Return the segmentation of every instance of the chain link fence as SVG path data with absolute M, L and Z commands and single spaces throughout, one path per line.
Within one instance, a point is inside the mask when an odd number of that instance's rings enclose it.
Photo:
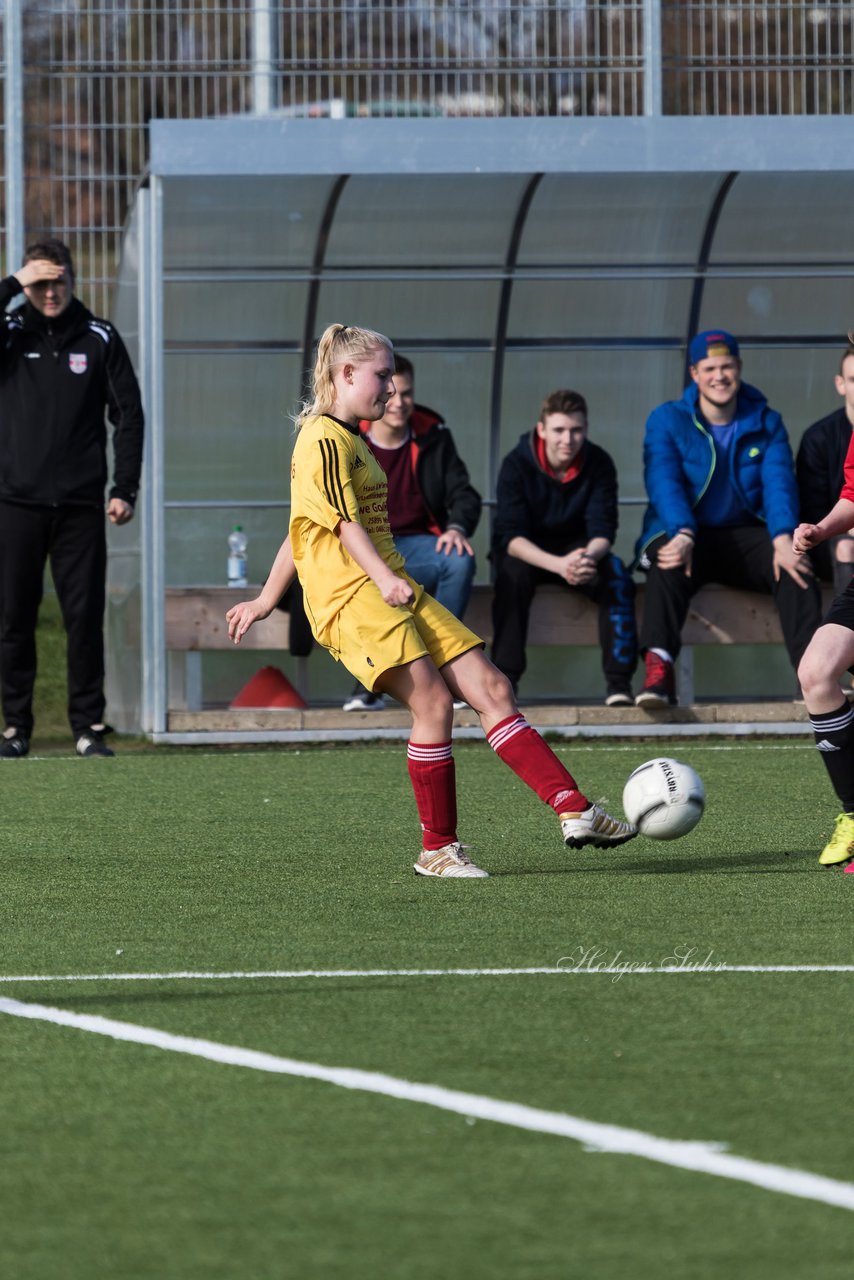
M 665 52 L 665 109 L 672 115 L 729 115 L 850 114 L 854 108 L 854 6 L 850 2 L 781 0 L 776 3 L 673 3 L 663 5 Z
M 146 162 L 146 123 L 152 118 L 189 118 L 258 111 L 304 116 L 633 116 L 652 109 L 677 114 L 851 114 L 854 77 L 854 4 L 836 2 L 694 3 L 689 0 L 542 0 L 535 2 L 449 0 L 159 0 L 139 6 L 126 0 L 7 0 L 0 32 L 4 73 L 10 75 L 6 29 L 12 5 L 22 18 L 24 218 L 28 240 L 49 230 L 68 241 L 77 262 L 81 293 L 95 310 L 107 313 L 124 219 Z M 660 101 L 644 96 L 653 75 L 660 86 Z

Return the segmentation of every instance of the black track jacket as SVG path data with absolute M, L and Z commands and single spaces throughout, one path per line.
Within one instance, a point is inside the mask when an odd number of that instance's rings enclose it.
M 501 463 L 496 490 L 496 507 L 492 541 L 492 556 L 500 561 L 513 537 L 523 537 L 549 553 L 559 555 L 594 537 L 603 537 L 613 544 L 618 522 L 616 470 L 609 453 L 587 439 L 583 448 L 583 465 L 579 474 L 565 484 L 542 471 L 534 451 L 534 433 L 528 431 Z
M 141 470 L 143 435 L 143 412 L 138 384 L 123 340 L 110 322 L 95 317 L 74 297 L 64 312 L 49 321 L 28 303 L 0 318 L 0 500 L 54 506 L 66 503 L 103 505 L 108 473 L 105 410 L 113 427 L 114 483 L 108 495 L 135 504 Z M 22 289 L 15 276 L 0 280 L 0 311 Z
M 804 433 L 797 453 L 796 468 L 800 500 L 800 520 L 816 524 L 834 507 L 839 498 L 844 479 L 843 468 L 853 429 L 843 406 L 834 412 L 813 424 Z M 818 545 L 810 554 L 820 577 L 827 581 L 833 581 L 833 569 L 829 543 Z
M 815 423 L 804 432 L 797 454 L 796 467 L 800 498 L 800 517 L 802 521 L 816 523 L 824 517 L 838 501 L 843 484 L 843 468 L 852 434 L 852 426 L 843 407 Z

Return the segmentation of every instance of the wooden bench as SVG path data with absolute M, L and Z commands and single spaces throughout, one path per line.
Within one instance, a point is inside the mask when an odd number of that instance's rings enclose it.
M 168 656 L 168 674 L 167 707 L 196 711 L 202 709 L 202 684 L 201 651 L 233 649 L 233 642 L 229 639 L 225 615 L 231 606 L 255 595 L 262 589 L 258 586 L 239 588 L 209 586 L 195 587 L 168 587 L 165 592 L 165 643 Z M 248 650 L 279 650 L 288 648 L 290 630 L 288 614 L 275 609 L 269 618 L 256 622 L 241 642 L 241 648 Z M 304 697 L 307 687 L 307 659 L 298 659 L 298 684 Z
M 165 605 L 166 648 L 169 653 L 169 705 L 194 710 L 202 708 L 200 652 L 231 648 L 224 615 L 231 606 L 261 588 L 167 587 Z M 782 644 L 782 637 L 777 611 L 770 596 L 708 585 L 695 595 L 683 635 L 683 648 L 676 668 L 680 703 L 687 706 L 694 702 L 693 647 L 700 645 L 749 645 Z M 596 607 L 582 594 L 549 587 L 539 589 L 532 605 L 528 641 L 529 646 L 598 646 L 598 619 Z M 276 609 L 269 618 L 256 623 L 240 644 L 245 650 L 287 650 L 289 642 L 289 615 Z M 491 605 L 492 587 L 475 586 L 464 621 L 488 643 L 492 640 Z M 297 661 L 297 687 L 305 698 L 308 694 L 308 659 L 300 657 Z M 640 582 L 637 597 L 638 622 L 642 617 L 644 590 Z M 833 590 L 825 587 L 825 604 L 829 603 Z

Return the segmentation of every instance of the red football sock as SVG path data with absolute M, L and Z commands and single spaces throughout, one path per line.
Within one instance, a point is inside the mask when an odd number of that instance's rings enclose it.
M 451 742 L 432 744 L 408 743 L 408 767 L 422 828 L 424 850 L 437 849 L 457 840 L 457 813 L 455 771 Z
M 487 735 L 487 740 L 501 760 L 548 805 L 559 813 L 581 811 L 589 807 L 589 801 L 579 789 L 576 782 L 538 732 L 529 725 L 523 715 L 517 713 L 496 725 Z

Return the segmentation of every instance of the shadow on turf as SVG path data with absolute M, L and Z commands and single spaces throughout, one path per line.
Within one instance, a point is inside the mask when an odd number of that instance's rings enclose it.
M 310 979 L 300 987 L 298 978 L 285 990 L 281 985 L 265 988 L 255 985 L 250 979 L 241 990 L 209 989 L 207 983 L 214 985 L 216 980 L 206 980 L 206 989 L 177 991 L 160 989 L 155 992 L 151 990 L 122 991 L 98 994 L 94 991 L 79 994 L 45 995 L 37 998 L 30 993 L 18 993 L 16 998 L 33 1003 L 49 1003 L 53 1007 L 66 1006 L 77 1009 L 83 1006 L 141 1006 L 147 1003 L 160 1005 L 165 1002 L 171 1005 L 183 1002 L 205 1000 L 245 1000 L 248 993 L 253 998 L 261 997 L 292 998 L 318 995 L 323 991 L 334 991 L 336 996 L 343 994 L 365 995 L 365 983 L 341 985 L 334 979 L 325 979 L 322 989 Z M 404 979 L 383 981 L 376 979 L 371 982 L 370 993 L 385 990 L 403 990 Z M 234 981 L 229 979 L 229 985 L 234 987 Z
M 525 875 L 586 875 L 613 874 L 616 870 L 621 874 L 646 874 L 669 875 L 721 870 L 731 874 L 799 872 L 820 870 L 813 852 L 797 851 L 756 852 L 700 857 L 672 856 L 666 853 L 648 859 L 616 863 L 610 859 L 588 864 L 577 863 L 561 868 L 537 868 L 527 867 L 491 872 L 492 878 L 511 877 Z M 609 859 L 606 852 L 601 858 Z

